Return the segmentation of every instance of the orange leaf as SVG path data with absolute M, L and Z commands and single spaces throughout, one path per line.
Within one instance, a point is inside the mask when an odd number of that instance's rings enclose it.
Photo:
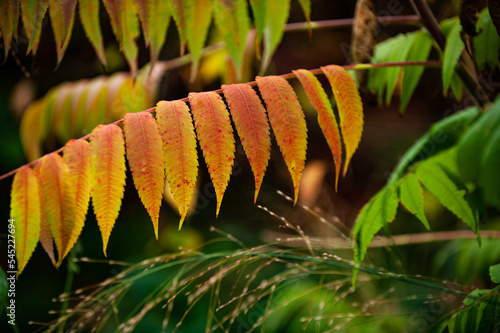
M 303 112 L 296 95 L 289 83 L 281 77 L 277 76 L 271 76 L 263 77 L 257 76 L 256 79 L 260 92 L 266 103 L 270 122 L 286 164 L 293 180 L 295 203 L 297 202 L 300 181 L 304 167 L 306 155 L 307 143 L 307 128 Z
M 41 197 L 41 207 L 44 212 L 44 216 L 48 224 L 59 254 L 58 258 L 57 267 L 61 264 L 64 254 L 69 253 L 68 244 L 74 227 L 75 207 L 75 202 L 74 193 L 71 188 L 69 174 L 69 169 L 61 156 L 56 153 L 52 153 L 43 157 L 40 167 L 38 171 Z
M 228 112 L 222 99 L 216 92 L 204 92 L 200 93 L 189 93 L 189 99 L 193 114 L 196 130 L 200 144 L 215 190 L 217 198 L 217 204 L 216 215 L 218 215 L 222 199 L 230 177 L 234 160 L 235 144 Z
M 329 100 L 318 79 L 309 71 L 304 69 L 292 71 L 301 82 L 312 105 L 318 111 L 318 122 L 321 128 L 333 155 L 336 170 L 335 189 L 337 190 L 339 174 L 340 174 L 342 148 L 341 143 L 339 128 Z
M 127 155 L 135 186 L 143 203 L 152 219 L 155 235 L 158 239 L 158 221 L 164 185 L 165 171 L 165 162 L 163 158 L 163 151 L 162 143 L 157 123 L 153 117 L 149 112 L 127 113 L 124 119 L 124 128 L 125 134 Z
M 76 242 L 81 232 L 84 225 L 86 214 L 88 210 L 90 195 L 90 178 L 91 156 L 91 146 L 86 140 L 70 140 L 65 146 L 63 151 L 64 153 L 63 158 L 69 169 L 69 177 L 71 186 L 71 190 L 75 199 L 75 208 L 74 225 L 67 243 L 66 245 L 66 253 L 60 253 L 61 260 L 67 255 Z
M 340 118 L 340 125 L 345 146 L 346 152 L 346 159 L 343 174 L 345 176 L 350 161 L 359 144 L 363 129 L 363 108 L 361 99 L 356 84 L 350 75 L 343 67 L 335 65 L 330 65 L 321 68 L 330 82 L 336 100 Z
M 40 233 L 40 207 L 38 183 L 34 172 L 29 166 L 24 166 L 16 172 L 12 185 L 11 198 L 11 205 L 10 218 L 13 219 L 15 243 L 15 249 L 18 266 L 17 276 L 19 276 L 23 270 L 31 256 L 38 242 Z
M 121 128 L 115 125 L 111 124 L 109 125 L 98 125 L 93 131 L 91 135 L 92 156 L 91 175 L 91 193 L 94 210 L 103 240 L 103 251 L 105 255 L 110 234 L 120 209 L 124 191 L 125 180 L 126 176 L 125 171 L 125 154 L 123 134 Z
M 255 182 L 255 189 L 254 202 L 255 204 L 270 157 L 271 140 L 270 139 L 270 130 L 265 110 L 259 98 L 254 89 L 245 84 L 234 84 L 232 85 L 222 85 L 223 92 L 230 108 L 231 115 L 254 174 Z
M 51 234 L 50 227 L 48 224 L 45 212 L 42 206 L 39 213 L 41 213 L 40 220 L 40 235 L 39 239 L 42 246 L 45 251 L 49 257 L 53 265 L 56 266 L 55 253 L 54 255 L 53 239 Z M 41 188 L 40 181 L 40 164 L 39 164 L 33 169 L 37 177 L 38 183 L 38 187 Z M 39 197 L 40 195 L 39 201 L 41 205 L 43 202 L 43 193 L 39 190 Z
M 196 147 L 196 138 L 189 109 L 185 103 L 181 101 L 175 101 L 171 102 L 161 101 L 157 103 L 156 112 L 158 123 L 163 140 L 164 153 L 166 164 L 166 175 L 169 187 L 180 214 L 179 231 L 191 204 L 193 195 L 196 187 L 196 182 L 198 171 L 198 161 Z

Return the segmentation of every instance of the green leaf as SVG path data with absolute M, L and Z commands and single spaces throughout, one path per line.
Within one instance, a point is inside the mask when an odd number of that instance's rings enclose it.
M 179 0 L 170 0 L 171 12 L 173 18 L 177 27 L 178 32 L 179 36 L 180 46 L 180 52 L 181 56 L 184 55 L 186 43 L 187 43 L 186 30 L 186 8 L 185 1 Z
M 376 45 L 372 62 L 376 63 L 385 62 L 393 62 L 406 61 L 411 50 L 416 37 L 416 33 L 412 33 L 408 34 L 400 34 L 383 42 Z M 385 92 L 385 104 L 390 104 L 398 78 L 399 78 L 402 70 L 402 66 L 394 66 L 396 67 L 382 68 L 375 68 L 370 70 L 370 74 L 368 82 L 368 88 L 377 94 L 377 100 L 380 105 L 382 105 L 384 101 L 384 90 Z
M 69 43 L 70 38 L 74 20 L 74 10 L 76 5 L 76 1 L 74 1 L 74 4 L 71 9 L 71 0 L 68 4 L 68 7 L 57 0 L 49 0 L 49 12 L 56 46 L 57 60 L 57 64 L 59 65 L 63 57 Z
M 482 142 L 485 146 L 481 159 L 481 165 L 479 175 L 479 185 L 483 188 L 485 201 L 490 204 L 500 209 L 500 127 L 492 127 L 493 132 L 488 142 Z
M 478 231 L 478 222 L 474 213 L 468 202 L 465 199 L 466 190 L 459 190 L 453 181 L 449 177 L 440 164 L 434 160 L 430 159 L 418 165 L 415 172 L 422 184 L 448 209 L 464 222 L 479 236 Z
M 191 70 L 191 81 L 195 78 L 197 73 L 203 47 L 204 47 L 212 16 L 212 8 L 210 0 L 190 0 L 186 2 L 186 32 L 187 44 L 193 59 Z
M 272 15 L 267 15 L 265 29 L 263 34 L 264 40 L 264 51 L 261 64 L 260 75 L 263 75 L 267 68 L 275 51 L 283 36 L 284 28 L 289 16 L 290 0 L 275 0 L 273 1 L 268 1 L 267 6 L 267 13 Z
M 451 79 L 450 85 L 451 91 L 456 100 L 459 101 L 462 99 L 463 83 L 459 76 L 456 72 L 454 72 Z
M 388 62 L 398 62 L 407 60 L 408 55 L 415 39 L 416 34 L 408 34 L 406 35 L 402 35 L 401 39 L 396 47 L 398 48 L 392 50 L 391 55 Z M 386 89 L 385 100 L 385 104 L 388 105 L 390 104 L 394 91 L 397 82 L 399 78 L 402 71 L 402 67 L 398 66 L 394 66 L 386 69 L 385 75 L 387 84 Z
M 491 279 L 494 283 L 500 284 L 500 264 L 498 264 L 496 265 L 490 266 L 489 271 Z
M 403 176 L 411 165 L 417 162 L 432 156 L 445 149 L 453 145 L 468 126 L 479 114 L 479 108 L 475 107 L 471 107 L 458 112 L 434 124 L 427 133 L 426 133 L 410 147 L 399 161 L 391 174 L 388 183 L 393 183 Z
M 158 57 L 166 38 L 167 29 L 170 22 L 170 8 L 168 3 L 163 0 L 152 0 L 149 9 L 149 18 L 148 22 L 149 26 L 149 37 L 150 59 L 152 66 L 157 61 Z
M 140 33 L 137 15 L 137 9 L 133 0 L 117 0 L 119 1 L 104 0 L 105 7 L 110 17 L 112 29 L 119 43 L 120 49 L 123 53 L 129 65 L 131 72 L 134 77 L 137 71 L 137 62 L 138 48 L 135 42 Z
M 302 9 L 306 20 L 308 24 L 310 24 L 311 6 L 311 1 L 309 0 L 298 0 Z
M 417 177 L 414 173 L 410 173 L 406 176 L 405 176 L 399 186 L 401 203 L 405 206 L 405 208 L 418 218 L 424 225 L 429 231 L 430 229 L 429 223 L 425 215 L 424 209 L 423 198 L 423 189 Z
M 243 66 L 243 58 L 249 26 L 248 9 L 246 0 L 236 0 L 233 2 L 229 2 L 222 0 L 213 0 L 214 8 L 215 20 L 223 36 L 227 48 L 235 66 L 237 74 L 237 79 L 241 81 Z
M 402 84 L 402 88 L 400 106 L 400 112 L 404 112 L 425 68 L 424 66 L 410 66 L 404 68 L 404 74 Z M 406 60 L 411 61 L 424 61 L 428 59 L 434 41 L 427 31 L 420 31 L 415 34 L 415 37 L 413 43 Z
M 355 241 L 354 263 L 359 266 L 363 260 L 366 254 L 367 248 L 373 239 L 374 235 L 383 227 L 394 220 L 396 214 L 399 201 L 395 184 L 384 187 L 381 191 L 380 191 L 363 207 L 356 220 L 352 234 Z M 353 283 L 355 282 L 357 271 L 355 268 L 353 278 Z
M 464 48 L 465 47 L 460 35 L 461 30 L 461 26 L 458 20 L 454 20 L 454 23 L 451 29 L 446 38 L 446 44 L 443 56 L 442 78 L 443 84 L 443 94 L 446 95 L 448 91 L 455 68 L 461 55 Z
M 258 42 L 262 39 L 266 25 L 267 17 L 267 1 L 263 0 L 250 0 L 250 4 L 252 9 L 254 21 L 256 27 Z
M 12 13 L 10 7 L 10 3 L 7 1 L 2 1 L 0 4 L 0 32 L 2 36 L 3 41 L 4 55 L 4 62 L 7 57 L 10 47 L 12 37 L 14 30 L 14 21 L 12 18 Z
M 29 43 L 26 54 L 33 50 L 33 54 L 36 54 L 40 38 L 41 28 L 42 22 L 48 7 L 48 0 L 27 0 L 25 1 L 21 1 L 21 5 L 22 17 L 23 24 Z
M 100 26 L 99 13 L 99 0 L 79 0 L 78 3 L 80 19 L 86 35 L 89 40 L 94 48 L 99 60 L 104 67 L 106 67 L 106 61 L 104 49 L 103 44 L 103 40 Z
M 478 19 L 477 28 L 479 34 L 473 38 L 474 54 L 476 64 L 479 70 L 484 70 L 485 68 L 496 69 L 499 60 L 500 38 L 492 21 L 488 10 L 486 7 L 480 14 Z
M 490 110 L 480 117 L 460 139 L 458 145 L 458 149 L 457 162 L 460 173 L 462 177 L 465 181 L 470 181 L 477 182 L 479 175 L 481 172 L 481 164 L 483 152 L 492 135 L 493 131 L 500 126 L 500 100 L 494 103 L 494 104 Z

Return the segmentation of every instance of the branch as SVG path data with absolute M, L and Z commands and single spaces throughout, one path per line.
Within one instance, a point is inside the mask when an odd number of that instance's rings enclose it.
M 407 66 L 415 66 L 438 67 L 442 66 L 442 61 L 411 61 L 407 62 L 392 62 L 384 63 L 362 64 L 342 66 L 347 70 L 366 70 L 372 68 L 386 67 Z M 20 168 L 26 165 L 29 166 L 35 165 L 40 160 L 44 157 L 43 156 L 0 176 L 0 181 L 14 175 Z M 295 74 L 291 73 L 280 75 L 280 76 L 287 79 L 295 78 Z M 315 75 L 322 75 L 323 73 L 321 69 L 315 69 L 310 71 Z M 153 107 L 148 109 L 137 112 L 153 112 L 157 108 Z M 111 123 L 116 125 L 121 123 L 125 120 L 123 118 Z M 245 83 L 251 86 L 255 86 L 257 81 L 252 81 Z M 59 153 L 63 151 L 63 147 L 62 147 L 50 153 Z M 85 140 L 89 138 L 91 134 L 87 134 L 79 139 Z M 186 102 L 190 99 L 186 97 L 179 100 Z M 218 93 L 222 93 L 222 89 L 219 89 L 212 91 Z
M 426 233 L 408 234 L 396 235 L 391 237 L 377 236 L 368 247 L 372 248 L 378 248 L 396 245 L 396 246 L 428 243 L 453 240 L 456 239 L 474 239 L 478 237 L 474 232 L 466 230 L 457 230 L 453 231 L 446 231 Z M 294 247 L 306 247 L 306 241 L 303 237 L 271 231 L 266 231 L 263 237 L 266 242 L 278 242 L 285 246 Z M 308 238 L 307 242 L 312 243 L 321 248 L 330 249 L 344 249 L 353 247 L 353 241 L 341 237 L 321 238 L 315 237 L 313 238 Z M 482 238 L 500 238 L 500 231 L 485 230 L 480 232 Z

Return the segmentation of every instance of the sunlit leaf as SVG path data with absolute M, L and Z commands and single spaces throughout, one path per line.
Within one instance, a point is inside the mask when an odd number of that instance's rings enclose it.
M 196 181 L 198 173 L 198 158 L 196 149 L 197 145 L 191 115 L 187 106 L 184 102 L 180 101 L 166 102 L 168 101 L 161 101 L 157 103 L 156 112 L 159 129 L 163 140 L 163 148 L 166 164 L 166 175 L 168 184 L 181 218 L 179 224 L 179 231 L 181 228 L 184 220 L 189 210 L 196 187 Z
M 340 126 L 346 151 L 346 157 L 343 174 L 345 176 L 351 159 L 360 142 L 363 129 L 363 107 L 357 86 L 348 72 L 340 66 L 334 65 L 330 65 L 321 68 L 327 77 L 332 87 L 340 117 Z
M 267 17 L 267 7 L 268 1 L 262 0 L 250 0 L 250 4 L 252 9 L 254 21 L 257 33 L 258 43 L 262 39 L 266 25 Z
M 306 155 L 307 143 L 307 129 L 302 108 L 293 89 L 287 81 L 281 77 L 277 76 L 269 76 L 263 77 L 257 76 L 256 79 L 260 92 L 266 104 L 270 123 L 283 156 L 293 181 L 294 193 L 294 204 L 297 200 L 300 182 L 304 168 Z
M 90 141 L 92 148 L 91 185 L 91 193 L 94 210 L 101 233 L 103 241 L 103 251 L 105 255 L 110 234 L 120 209 L 123 196 L 125 181 L 125 152 L 123 134 L 119 126 L 112 125 L 100 125 L 95 128 L 91 135 Z
M 13 224 L 15 227 L 15 249 L 18 267 L 17 276 L 21 274 L 30 258 L 38 242 L 40 234 L 40 219 L 41 215 L 40 210 L 39 193 L 38 182 L 34 172 L 29 166 L 22 166 L 16 173 L 12 184 L 10 218 L 14 220 Z
M 293 71 L 293 72 L 301 82 L 312 105 L 318 111 L 318 122 L 326 139 L 332 153 L 336 171 L 335 186 L 336 190 L 338 186 L 338 180 L 340 173 L 340 169 L 342 161 L 342 147 L 339 128 L 329 100 L 318 79 L 309 71 L 302 69 Z
M 39 239 L 42 246 L 44 250 L 47 254 L 53 265 L 56 266 L 56 261 L 55 257 L 54 250 L 53 238 L 51 233 L 49 224 L 48 224 L 46 216 L 45 209 L 41 206 L 40 213 L 40 234 Z M 40 197 L 39 199 L 40 205 L 44 204 L 43 203 L 43 192 L 39 189 L 41 189 L 41 185 L 40 178 L 41 178 L 40 171 L 40 164 L 38 164 L 33 170 L 35 173 L 38 180 L 39 193 Z
M 194 120 L 197 136 L 210 174 L 217 198 L 217 204 L 216 215 L 218 215 L 223 196 L 229 181 L 234 161 L 235 145 L 234 138 L 227 109 L 219 94 L 212 92 L 204 92 L 200 93 L 190 93 L 189 98 Z
M 90 180 L 91 158 L 91 146 L 86 140 L 71 140 L 66 143 L 63 152 L 63 158 L 69 170 L 69 176 L 70 190 L 73 191 L 73 196 L 75 200 L 74 223 L 72 230 L 67 243 L 65 253 L 60 253 L 61 260 L 67 255 L 76 242 L 83 228 L 89 204 L 90 196 Z
M 163 149 L 162 142 L 156 121 L 148 111 L 126 114 L 124 120 L 124 127 L 127 157 L 132 174 L 135 186 L 143 203 L 152 219 L 155 235 L 158 239 L 158 221 L 164 185 L 165 171 L 165 162 L 163 158 Z
M 255 181 L 255 188 L 254 203 L 256 201 L 268 163 L 270 156 L 271 143 L 270 136 L 270 130 L 266 114 L 259 98 L 254 89 L 245 84 L 236 84 L 232 85 L 223 85 L 222 87 L 224 94 L 230 108 L 231 115 L 254 175 Z
M 75 225 L 75 192 L 73 191 L 69 176 L 69 169 L 61 156 L 56 153 L 52 153 L 43 157 L 38 174 L 41 196 L 41 209 L 44 210 L 44 216 L 48 224 L 58 252 L 58 258 L 57 267 L 61 264 L 64 255 L 70 251 L 69 241 L 72 236 Z

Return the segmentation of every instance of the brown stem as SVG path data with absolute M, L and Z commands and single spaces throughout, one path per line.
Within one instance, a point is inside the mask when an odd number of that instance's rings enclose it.
M 452 240 L 457 239 L 474 239 L 478 237 L 474 232 L 467 230 L 457 230 L 453 231 L 445 231 L 425 233 L 408 234 L 396 235 L 391 237 L 377 236 L 368 247 L 373 248 L 377 248 L 395 245 L 399 246 L 404 245 L 420 244 Z M 287 246 L 294 247 L 305 247 L 306 243 L 302 237 L 278 232 L 269 231 L 264 234 L 264 239 L 269 242 L 277 241 Z M 344 249 L 353 247 L 352 241 L 340 237 L 326 238 L 318 238 L 314 237 L 307 240 L 316 246 L 327 249 Z M 480 232 L 482 238 L 500 238 L 500 231 L 485 230 Z

